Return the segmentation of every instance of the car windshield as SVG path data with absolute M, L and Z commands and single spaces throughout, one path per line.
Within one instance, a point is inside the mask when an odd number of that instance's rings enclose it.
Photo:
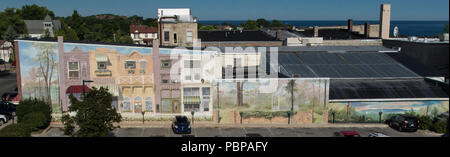
M 176 120 L 178 123 L 188 123 L 188 119 L 185 117 L 177 117 Z

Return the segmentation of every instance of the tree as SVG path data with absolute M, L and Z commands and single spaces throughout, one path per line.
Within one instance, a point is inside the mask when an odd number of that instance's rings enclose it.
M 260 28 L 261 26 L 264 27 L 270 27 L 271 25 L 272 24 L 268 21 L 264 19 L 260 18 L 261 19 L 257 19 L 256 22 Z
M 237 106 L 244 106 L 243 101 L 243 89 L 245 81 L 236 81 L 237 95 Z
M 13 53 L 10 54 L 10 60 L 12 61 L 14 60 L 13 56 L 14 57 L 14 40 L 18 38 L 19 36 L 14 29 L 13 26 L 9 25 L 7 29 L 4 35 L 3 34 L 3 39 L 4 39 L 9 42 L 11 42 L 12 46 L 12 49 Z M 6 61 L 5 58 L 5 56 L 2 56 L 4 61 Z M 6 64 L 4 64 L 4 68 L 6 69 Z
M 199 29 L 202 30 L 209 31 L 213 31 L 218 29 L 216 25 L 206 25 L 208 26 L 203 26 Z
M 40 20 L 44 19 L 47 14 L 51 17 L 54 18 L 55 18 L 54 12 L 47 9 L 47 8 L 43 6 L 44 7 L 39 6 L 35 4 L 31 5 L 26 5 L 22 6 L 21 15 L 22 19 L 29 20 Z
M 49 29 L 45 29 L 44 31 L 44 35 L 43 38 L 50 38 L 51 37 Z
M 57 46 L 55 44 L 43 43 L 33 43 L 33 46 L 37 49 L 41 51 L 39 54 L 38 53 L 34 59 L 34 60 L 39 63 L 39 68 L 45 83 L 44 88 L 45 86 L 46 92 L 47 103 L 52 104 L 51 99 L 51 85 L 53 77 L 53 74 L 56 73 L 57 64 L 56 59 L 56 54 L 53 49 Z
M 247 22 L 243 24 L 244 31 L 245 30 L 258 30 L 259 28 L 259 27 L 256 21 L 252 20 L 248 20 Z
M 64 116 L 64 121 L 66 133 L 70 133 L 74 128 L 72 124 L 78 125 L 80 130 L 71 135 L 81 137 L 103 137 L 108 136 L 116 127 L 112 124 L 121 122 L 121 116 L 112 105 L 112 95 L 108 91 L 108 89 L 101 87 L 99 90 L 94 87 L 88 92 L 84 100 L 80 101 L 72 95 L 69 96 L 72 105 L 68 108 L 70 112 L 74 112 L 77 114 L 74 116 Z
M 272 23 L 272 27 L 286 27 L 286 25 L 280 21 L 278 20 L 273 20 Z
M 286 91 L 290 93 L 291 97 L 291 112 L 293 112 L 294 108 L 294 93 L 296 90 L 296 80 L 292 79 L 294 80 L 289 80 L 289 81 L 286 87 L 285 88 Z

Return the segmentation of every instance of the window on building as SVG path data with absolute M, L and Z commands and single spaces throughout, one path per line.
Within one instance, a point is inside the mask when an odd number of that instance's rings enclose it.
M 174 43 L 177 43 L 177 35 L 178 34 L 174 33 Z
M 171 61 L 169 60 L 163 60 L 161 63 L 161 68 L 165 68 L 163 69 L 167 68 L 170 68 L 171 66 Z
M 145 110 L 148 111 L 152 111 L 153 110 L 152 106 L 153 108 L 152 103 L 152 98 L 150 97 L 146 97 L 145 102 Z
M 164 31 L 164 41 L 169 42 L 170 40 L 170 35 L 169 31 Z
M 139 96 L 138 96 L 134 98 L 134 109 L 135 113 L 141 113 L 142 111 L 142 98 Z
M 186 41 L 189 43 L 191 43 L 193 41 L 192 32 L 193 31 L 187 31 L 186 35 L 187 37 Z
M 183 92 L 184 96 L 183 98 L 184 108 L 185 111 L 199 111 L 201 101 L 200 100 L 200 88 L 183 88 Z
M 209 111 L 210 97 L 210 88 L 208 87 L 203 87 L 202 90 L 202 97 L 203 97 L 202 99 L 203 111 Z
M 104 62 L 98 62 L 97 65 L 98 65 L 98 69 L 106 69 L 106 63 Z
M 139 39 L 139 34 L 138 33 L 134 33 L 134 37 L 135 39 Z
M 123 103 L 122 110 L 125 111 L 130 111 L 131 99 L 129 97 L 125 97 L 123 102 L 122 105 Z
M 69 78 L 79 78 L 79 63 L 77 62 L 70 62 L 68 63 L 69 69 L 68 69 L 69 71 Z
M 145 37 L 146 38 L 148 38 L 148 34 L 146 32 Z
M 200 91 L 199 89 L 201 88 L 184 88 L 183 92 L 184 96 L 200 96 Z
M 147 61 L 143 60 L 141 60 L 140 63 L 140 74 L 145 74 L 147 63 Z
M 198 60 L 185 60 L 184 63 L 184 68 L 200 68 L 200 66 L 201 62 Z
M 125 69 L 135 69 L 136 67 L 136 61 L 125 61 Z

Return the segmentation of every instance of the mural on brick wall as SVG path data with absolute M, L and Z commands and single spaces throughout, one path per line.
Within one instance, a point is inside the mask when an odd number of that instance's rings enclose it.
M 58 47 L 56 43 L 52 42 L 31 42 L 19 41 L 19 47 L 21 74 L 22 98 L 36 98 L 44 100 L 51 102 L 53 112 L 56 113 L 61 112 L 61 107 L 59 101 L 59 96 L 58 67 L 59 63 L 58 56 Z
M 379 113 L 382 112 L 381 117 L 383 121 L 395 114 L 412 113 L 422 115 L 426 115 L 435 116 L 444 112 L 449 111 L 449 101 L 404 101 L 402 102 L 341 102 L 331 103 L 328 105 L 329 113 L 329 122 L 332 122 L 332 112 L 335 112 L 335 122 L 378 122 L 380 117 Z
M 324 119 L 323 115 L 327 115 L 324 111 L 328 97 L 327 91 L 329 82 L 328 79 L 256 79 L 254 80 L 217 80 L 214 84 L 217 91 L 217 84 L 220 92 L 212 97 L 220 96 L 214 100 L 214 105 L 216 117 L 220 116 L 220 123 L 240 123 L 242 117 L 243 123 L 262 123 L 266 122 L 275 123 L 288 123 L 290 111 L 293 107 L 294 115 L 291 122 L 296 123 L 322 123 L 328 116 Z M 291 99 L 293 94 L 293 99 Z

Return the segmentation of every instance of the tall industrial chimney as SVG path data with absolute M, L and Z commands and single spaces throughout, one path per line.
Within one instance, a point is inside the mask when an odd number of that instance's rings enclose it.
M 314 26 L 313 28 L 314 36 L 312 37 L 318 37 L 318 34 L 319 30 L 318 26 Z
M 348 19 L 348 31 L 349 39 L 351 39 L 352 29 L 353 31 L 353 20 L 352 19 Z
M 364 34 L 365 38 L 370 38 L 370 23 L 368 22 L 367 21 L 364 25 Z
M 389 38 L 390 30 L 390 24 L 391 8 L 391 4 L 382 4 L 380 10 L 380 23 L 379 32 L 379 36 L 381 39 L 385 39 Z

